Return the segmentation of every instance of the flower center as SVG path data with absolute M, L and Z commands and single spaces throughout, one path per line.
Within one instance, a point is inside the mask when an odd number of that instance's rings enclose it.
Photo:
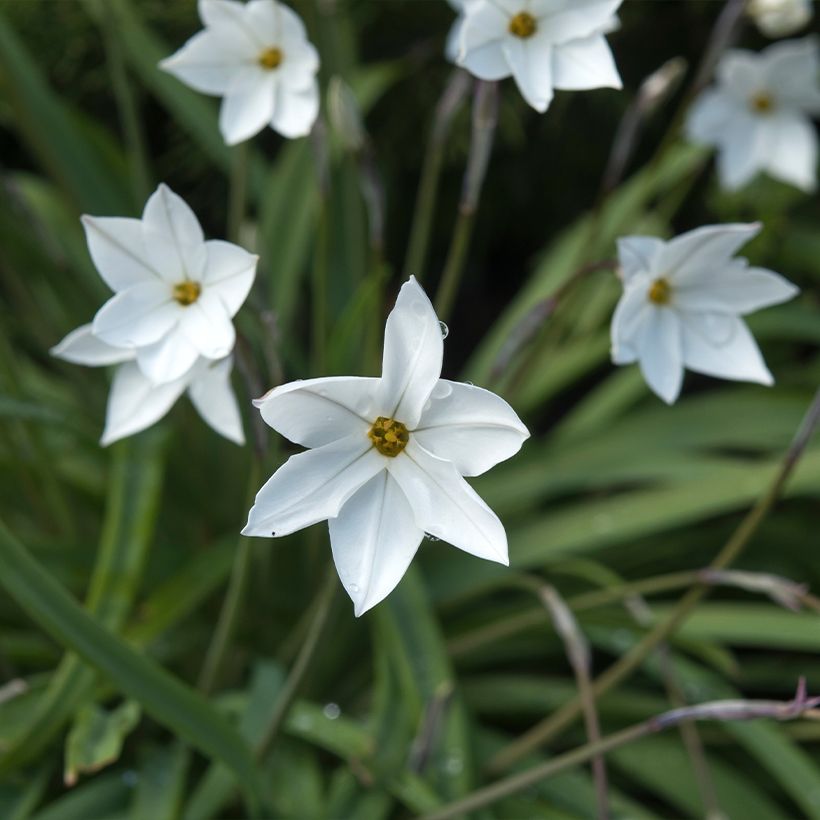
M 279 48 L 271 47 L 264 50 L 260 55 L 258 59 L 259 64 L 264 68 L 268 70 L 273 70 L 279 67 L 283 59 L 283 53 Z
M 173 289 L 173 298 L 180 304 L 184 306 L 188 306 L 196 302 L 200 295 L 201 289 L 199 283 L 190 280 L 186 280 L 175 285 Z
M 771 112 L 775 104 L 772 95 L 765 91 L 761 91 L 753 95 L 749 102 L 749 106 L 753 112 L 760 114 L 767 114 Z
M 652 282 L 647 295 L 649 301 L 656 305 L 665 305 L 669 303 L 671 296 L 671 288 L 668 281 L 664 278 L 658 278 Z
M 509 32 L 517 37 L 525 39 L 533 36 L 537 29 L 537 21 L 530 13 L 523 11 L 518 13 L 510 20 L 509 27 Z
M 375 421 L 367 434 L 380 454 L 393 458 L 400 454 L 405 448 L 409 440 L 409 432 L 404 424 L 391 418 L 380 416 Z

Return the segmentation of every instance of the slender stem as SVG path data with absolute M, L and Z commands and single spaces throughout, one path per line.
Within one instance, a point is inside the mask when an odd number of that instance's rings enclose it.
M 436 312 L 442 321 L 446 321 L 452 308 L 466 262 L 476 214 L 492 148 L 498 116 L 498 86 L 496 82 L 478 81 L 473 108 L 472 135 L 456 226 L 435 301 Z
M 482 808 L 537 784 L 553 775 L 646 736 L 659 732 L 687 721 L 702 720 L 731 721 L 748 720 L 766 717 L 781 720 L 787 720 L 802 717 L 817 719 L 818 698 L 806 699 L 802 683 L 794 700 L 786 702 L 773 701 L 735 700 L 714 701 L 668 711 L 595 742 L 590 743 L 476 791 L 467 797 L 444 806 L 423 816 L 423 820 L 448 820 Z
M 436 107 L 433 123 L 423 162 L 404 267 L 404 278 L 414 274 L 419 281 L 423 280 L 432 224 L 436 206 L 439 179 L 443 163 L 446 143 L 453 120 L 460 109 L 470 88 L 471 83 L 469 73 L 459 68 L 453 72 Z
M 320 638 L 328 619 L 338 583 L 335 572 L 332 566 L 328 571 L 323 583 L 311 605 L 312 617 L 299 652 L 286 680 L 268 724 L 263 738 L 257 748 L 257 756 L 262 759 L 271 747 L 314 657 Z
M 820 390 L 818 390 L 790 447 L 786 454 L 776 475 L 769 488 L 748 513 L 708 568 L 711 572 L 724 569 L 737 559 L 774 505 L 805 449 L 820 420 Z M 677 631 L 708 591 L 709 585 L 701 582 L 694 586 L 683 596 L 667 619 L 658 623 L 630 650 L 593 682 L 593 691 L 598 698 L 625 679 L 642 664 L 655 648 Z M 581 700 L 576 697 L 501 750 L 488 764 L 490 771 L 502 771 L 547 741 L 574 721 L 581 712 Z
M 226 233 L 228 241 L 239 244 L 242 226 L 245 219 L 248 193 L 249 142 L 246 141 L 234 147 L 232 151 L 229 185 L 227 226 Z

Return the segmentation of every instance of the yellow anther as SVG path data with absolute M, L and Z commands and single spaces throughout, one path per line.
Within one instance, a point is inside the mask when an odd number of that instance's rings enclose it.
M 534 35 L 537 29 L 537 21 L 530 13 L 523 11 L 518 13 L 510 20 L 509 27 L 509 31 L 515 36 L 526 39 Z
M 405 448 L 409 440 L 409 432 L 404 424 L 391 418 L 380 416 L 375 421 L 368 434 L 375 447 L 381 454 L 392 458 L 400 454 Z
M 283 53 L 279 48 L 271 47 L 264 50 L 259 57 L 258 61 L 261 66 L 266 69 L 271 70 L 278 68 L 283 59 Z
M 755 94 L 749 101 L 749 106 L 753 112 L 760 114 L 766 114 L 771 112 L 775 105 L 773 97 L 768 92 L 762 91 Z
M 671 288 L 667 280 L 663 278 L 658 278 L 652 282 L 648 292 L 648 300 L 655 305 L 665 305 L 669 303 L 671 296 Z
M 175 285 L 173 289 L 173 298 L 180 304 L 184 306 L 188 306 L 196 302 L 200 295 L 201 289 L 199 283 L 190 280 L 186 280 Z

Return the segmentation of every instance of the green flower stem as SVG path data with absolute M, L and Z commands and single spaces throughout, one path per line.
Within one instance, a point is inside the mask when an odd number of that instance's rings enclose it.
M 229 188 L 227 227 L 226 232 L 227 240 L 239 245 L 242 225 L 245 219 L 248 195 L 249 140 L 234 147 L 232 151 Z
M 433 123 L 424 158 L 404 266 L 404 279 L 414 274 L 419 281 L 423 280 L 432 224 L 436 208 L 439 181 L 447 140 L 454 118 L 462 106 L 471 85 L 470 75 L 460 67 L 453 72 L 436 107 Z
M 769 488 L 748 513 L 708 568 L 712 572 L 725 569 L 738 558 L 775 504 L 820 421 L 820 390 L 818 390 L 790 447 L 786 454 L 776 475 Z M 682 625 L 709 590 L 709 584 L 698 583 L 685 594 L 669 617 L 655 626 L 630 650 L 593 682 L 594 696 L 599 697 L 620 683 L 636 670 L 661 643 L 667 641 Z M 498 772 L 504 770 L 551 739 L 576 719 L 581 712 L 581 700 L 577 697 L 569 701 L 561 708 L 502 749 L 488 764 L 488 770 Z
M 498 116 L 498 84 L 494 82 L 480 81 L 477 86 L 473 108 L 473 122 L 471 143 L 456 226 L 435 301 L 436 312 L 442 321 L 446 321 L 451 311 L 465 267 L 481 192 L 490 158 Z

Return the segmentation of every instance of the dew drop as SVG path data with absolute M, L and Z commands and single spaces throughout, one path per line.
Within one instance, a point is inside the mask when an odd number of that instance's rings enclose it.
M 438 542 L 441 540 L 440 538 L 435 536 L 430 533 L 425 533 L 425 536 L 429 541 L 434 542 Z
M 441 321 L 439 322 L 441 333 L 442 339 L 446 339 L 449 334 L 449 330 L 448 326 L 445 322 Z
M 452 394 L 453 390 L 452 386 L 444 380 L 439 380 L 433 390 L 431 395 L 433 399 L 442 399 L 446 398 Z
M 323 714 L 327 719 L 332 720 L 336 720 L 341 714 L 341 709 L 338 704 L 332 702 L 328 702 L 323 708 Z
M 445 769 L 447 773 L 454 776 L 459 774 L 463 771 L 464 765 L 462 758 L 458 755 L 450 755 L 445 762 Z
M 350 592 L 355 593 L 359 592 L 359 586 L 355 584 L 350 584 L 349 587 Z
M 323 388 L 321 388 L 316 392 L 321 396 L 327 396 L 327 389 Z

